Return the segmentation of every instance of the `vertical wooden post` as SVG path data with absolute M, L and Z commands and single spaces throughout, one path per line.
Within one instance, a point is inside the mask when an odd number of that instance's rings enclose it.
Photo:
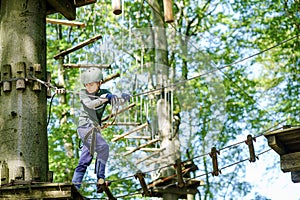
M 173 12 L 172 5 L 172 0 L 163 0 L 164 6 L 164 16 L 165 22 L 170 23 L 174 22 Z

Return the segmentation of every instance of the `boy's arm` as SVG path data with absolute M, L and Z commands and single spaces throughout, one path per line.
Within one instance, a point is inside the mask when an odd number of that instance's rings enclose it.
M 95 109 L 99 106 L 107 102 L 109 100 L 105 98 L 105 95 L 102 95 L 98 98 L 93 100 L 89 98 L 85 92 L 81 91 L 80 94 L 80 99 L 82 103 L 83 104 L 87 107 L 91 109 Z

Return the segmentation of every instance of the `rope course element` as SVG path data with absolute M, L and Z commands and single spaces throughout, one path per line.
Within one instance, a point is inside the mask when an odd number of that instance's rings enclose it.
M 218 176 L 221 170 L 228 168 L 246 161 L 255 162 L 255 158 L 271 150 L 271 149 L 266 150 L 256 155 L 255 154 L 253 146 L 253 142 L 257 138 L 263 135 L 264 131 L 257 136 L 252 137 L 251 135 L 247 135 L 247 139 L 228 146 L 222 148 L 218 150 L 216 147 L 213 147 L 210 153 L 206 153 L 201 155 L 196 156 L 180 163 L 176 162 L 176 166 L 180 165 L 189 161 L 209 155 L 212 157 L 213 163 L 213 171 L 206 173 L 200 175 L 192 178 L 197 178 L 211 174 L 214 176 Z M 182 81 L 179 81 L 173 84 L 165 86 L 137 94 L 136 93 L 133 97 L 141 96 L 142 95 L 154 93 L 160 91 L 162 91 L 167 88 L 172 88 L 198 78 L 208 75 L 237 64 L 244 61 L 259 55 L 263 53 L 279 46 L 298 37 L 298 35 L 292 37 L 259 52 L 251 55 L 242 59 L 236 61 L 230 64 L 219 67 L 215 67 L 215 68 L 211 70 L 201 74 L 187 79 Z M 248 146 L 250 155 L 250 158 L 244 159 L 241 160 L 228 165 L 221 168 L 218 167 L 217 153 L 220 153 L 220 151 L 234 147 L 241 144 L 245 142 Z M 144 174 L 170 167 L 175 165 L 170 164 L 165 166 L 145 172 L 138 172 L 138 174 L 133 175 L 125 177 L 121 179 L 110 181 L 113 182 L 119 182 L 130 178 L 134 178 L 138 177 L 140 181 L 141 181 L 141 174 L 145 175 Z M 61 89 L 52 86 L 50 83 L 42 81 L 34 77 L 34 79 L 49 88 L 55 89 L 56 93 L 52 96 L 51 100 L 50 109 L 51 110 L 52 101 L 55 95 L 60 93 L 67 92 L 78 94 L 74 92 Z M 116 197 L 119 198 L 143 194 L 149 195 L 148 191 L 145 187 L 145 184 L 141 182 L 143 189 L 144 192 L 134 193 Z M 59 57 L 67 54 L 71 51 L 75 50 L 80 47 L 76 47 L 75 49 L 70 49 L 55 56 L 55 59 L 59 58 Z M 146 2 L 152 7 L 153 10 L 157 12 L 150 4 L 147 0 Z M 96 183 L 83 183 L 81 184 L 98 184 Z M 180 185 L 185 184 L 181 180 Z M 90 198 L 93 199 L 104 199 L 102 198 Z M 172 25 L 175 30 L 176 30 L 176 26 Z M 274 126 L 266 131 L 268 131 L 275 127 Z M 47 125 L 48 125 L 50 120 L 48 120 Z M 178 175 L 181 171 L 181 169 L 179 173 L 177 169 Z M 285 119 L 281 124 L 286 121 Z M 117 111 L 115 115 L 116 116 L 118 111 Z
M 238 161 L 225 166 L 218 169 L 220 171 L 242 163 L 250 160 L 250 156 L 249 158 L 242 159 Z M 120 179 L 117 181 L 110 181 L 113 182 L 117 182 L 121 181 L 125 179 L 131 178 L 135 178 L 139 177 L 139 181 L 141 177 L 142 176 L 140 175 L 145 176 L 145 174 L 149 172 L 144 172 L 138 171 L 137 174 Z M 214 171 L 209 171 L 211 172 L 204 173 L 196 176 L 192 178 L 188 178 L 184 181 L 186 182 L 191 181 L 191 180 L 205 176 L 211 175 L 211 173 L 214 177 Z M 145 195 L 145 193 L 143 192 L 138 192 L 134 193 L 131 193 L 118 196 L 115 196 L 115 198 L 121 198 L 138 195 Z M 262 155 L 268 152 L 273 149 L 270 148 L 270 149 L 265 150 L 257 154 L 257 157 Z M 168 187 L 177 185 L 179 183 L 173 183 L 163 186 L 166 188 Z M 91 183 L 84 182 L 80 183 L 84 186 L 85 185 L 98 184 L 96 183 Z M 165 179 L 169 179 L 173 178 L 177 176 L 177 174 L 175 174 L 170 176 L 165 178 Z M 149 192 L 149 186 L 152 187 L 155 185 L 151 184 L 147 187 L 148 194 L 152 193 L 151 192 L 151 189 Z M 190 169 L 188 168 L 181 171 L 184 173 Z M 105 198 L 88 198 L 91 199 L 107 199 Z M 141 188 L 137 190 L 146 190 L 146 187 L 145 189 Z M 144 183 L 143 182 L 142 186 L 145 187 Z
M 171 167 L 178 165 L 178 163 L 174 163 L 176 164 L 170 164 L 157 168 L 143 172 L 138 171 L 141 173 L 146 174 L 156 171 L 166 168 Z M 228 165 L 220 168 L 218 169 L 219 171 L 243 162 L 246 161 L 251 161 L 251 154 L 250 157 Z M 248 136 L 246 140 L 243 140 L 232 145 L 230 145 L 220 149 L 215 149 L 216 152 L 220 152 L 225 149 L 233 147 L 241 144 L 247 142 Z M 194 157 L 183 161 L 181 161 L 181 164 L 187 163 L 194 160 L 211 154 L 211 152 L 209 153 L 207 153 L 200 155 Z M 115 180 L 110 180 L 111 183 L 117 182 L 121 182 L 128 179 L 137 177 L 136 176 L 136 174 L 134 174 Z M 276 130 L 281 129 L 279 128 L 275 129 L 271 131 L 270 132 L 271 128 L 268 128 L 267 131 L 261 133 L 261 135 L 257 136 L 259 137 L 266 133 L 275 131 Z M 267 150 L 259 153 L 255 156 L 257 157 L 271 150 L 272 149 L 269 149 Z M 197 178 L 208 174 L 212 174 L 213 172 L 214 171 L 207 173 L 194 177 L 195 178 Z M 98 184 L 96 183 L 91 183 L 83 182 L 80 184 Z M 258 137 L 253 137 L 253 138 L 257 138 Z

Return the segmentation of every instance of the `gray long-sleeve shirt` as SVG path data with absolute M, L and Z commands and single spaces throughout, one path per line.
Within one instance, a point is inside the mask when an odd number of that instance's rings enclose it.
M 99 89 L 99 91 L 95 94 L 90 94 L 85 90 L 87 89 L 82 89 L 79 95 L 81 103 L 81 106 L 79 119 L 78 126 L 82 126 L 91 123 L 95 124 L 96 123 L 101 124 L 101 119 L 106 106 L 109 102 L 107 98 L 106 100 L 106 95 L 110 93 L 108 90 L 104 89 Z

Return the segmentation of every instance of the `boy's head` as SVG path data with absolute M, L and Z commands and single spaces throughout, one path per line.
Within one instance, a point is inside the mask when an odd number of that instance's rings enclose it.
M 102 71 L 100 69 L 96 68 L 88 68 L 81 76 L 81 81 L 82 83 L 85 87 L 89 93 L 94 93 L 98 91 L 100 87 L 101 83 L 103 79 Z

